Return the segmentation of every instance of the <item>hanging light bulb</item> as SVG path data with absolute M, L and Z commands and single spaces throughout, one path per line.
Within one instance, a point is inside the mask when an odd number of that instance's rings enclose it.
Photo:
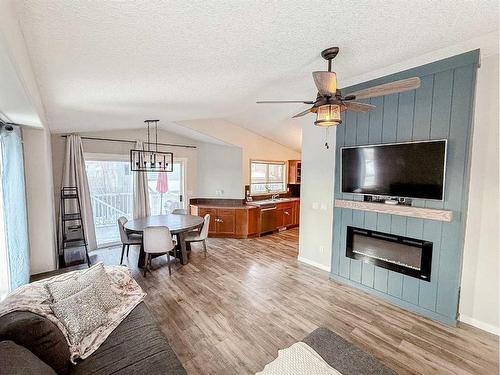
M 318 107 L 316 115 L 318 115 L 314 124 L 317 126 L 325 127 L 334 126 L 338 125 L 342 123 L 341 116 L 341 106 L 337 104 L 325 104 L 325 105 Z

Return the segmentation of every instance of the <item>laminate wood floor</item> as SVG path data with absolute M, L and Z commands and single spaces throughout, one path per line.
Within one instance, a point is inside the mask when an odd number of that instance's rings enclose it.
M 203 257 L 202 247 L 194 244 L 189 264 L 185 266 L 173 265 L 173 275 L 169 277 L 165 259 L 153 260 L 153 273 L 144 278 L 137 268 L 137 249 L 131 249 L 128 261 L 136 279 L 148 294 L 145 301 L 152 311 L 159 325 L 189 374 L 252 374 L 260 370 L 277 356 L 277 351 L 299 341 L 316 328 L 325 326 L 376 357 L 400 374 L 499 374 L 499 350 L 498 337 L 464 324 L 456 328 L 448 327 L 399 308 L 371 295 L 329 279 L 327 273 L 297 261 L 298 245 L 298 228 L 280 233 L 254 239 L 208 239 L 208 258 Z M 121 247 L 95 251 L 92 259 L 118 265 Z

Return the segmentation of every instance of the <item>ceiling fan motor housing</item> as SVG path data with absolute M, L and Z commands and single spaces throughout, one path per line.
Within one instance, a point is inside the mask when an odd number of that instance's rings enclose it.
M 330 60 L 334 59 L 337 55 L 339 51 L 339 47 L 333 47 L 326 49 L 321 52 L 321 56 L 326 60 Z

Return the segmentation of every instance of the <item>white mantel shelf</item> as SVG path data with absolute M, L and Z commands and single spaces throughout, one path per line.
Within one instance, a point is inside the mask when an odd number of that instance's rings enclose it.
M 402 216 L 413 217 L 424 219 L 434 220 L 447 222 L 451 222 L 453 218 L 453 212 L 448 210 L 444 210 L 427 208 L 415 207 L 400 205 L 392 205 L 381 203 L 347 200 L 335 199 L 335 207 L 345 208 L 359 210 L 376 212 Z

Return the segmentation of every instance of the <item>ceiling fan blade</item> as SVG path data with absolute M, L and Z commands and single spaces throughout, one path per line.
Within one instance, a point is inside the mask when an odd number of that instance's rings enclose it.
M 355 99 L 364 99 L 381 96 L 412 90 L 416 89 L 420 87 L 420 78 L 416 77 L 405 79 L 384 84 L 376 86 L 366 89 L 350 93 L 348 96 L 355 96 Z
M 314 101 L 302 101 L 286 100 L 278 101 L 280 100 L 276 101 L 256 101 L 257 104 L 272 104 L 291 103 L 295 103 L 310 104 L 314 104 Z
M 311 111 L 313 107 L 310 108 L 297 114 L 292 117 L 292 118 L 296 118 L 301 117 L 311 112 Z
M 312 73 L 314 78 L 315 84 L 319 92 L 323 96 L 328 96 L 330 97 L 335 95 L 337 88 L 336 72 L 322 71 L 316 71 Z
M 349 110 L 360 112 L 368 112 L 377 106 L 373 105 L 364 103 L 349 101 L 347 102 L 343 102 L 348 111 Z

